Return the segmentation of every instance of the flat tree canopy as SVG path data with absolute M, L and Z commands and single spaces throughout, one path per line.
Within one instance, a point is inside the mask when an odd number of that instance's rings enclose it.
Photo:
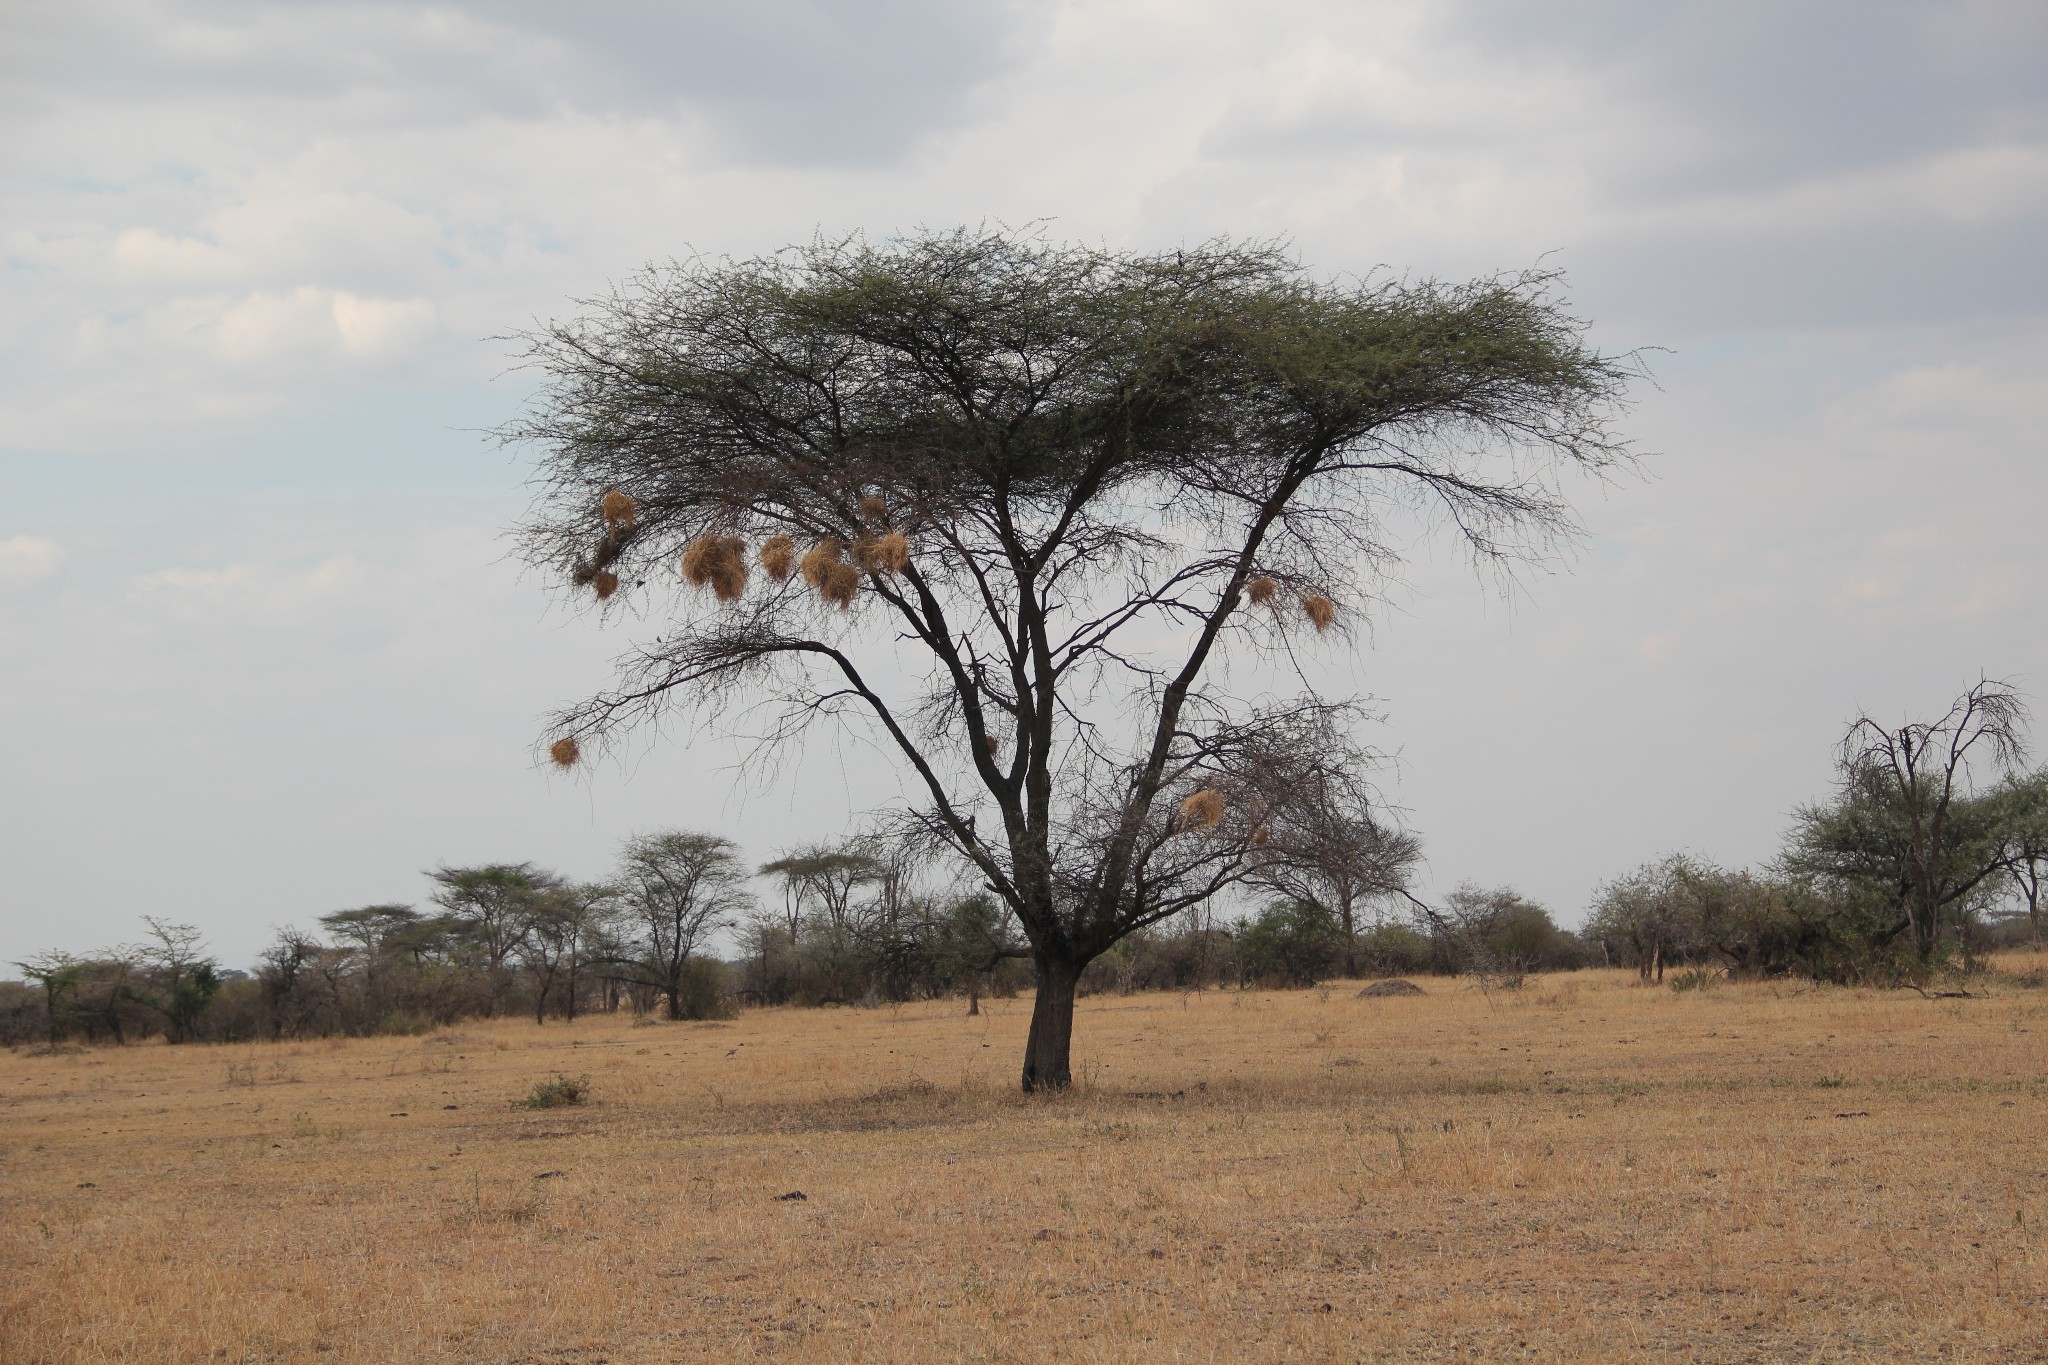
M 1396 552 L 1389 518 L 1437 513 L 1485 563 L 1545 552 L 1573 528 L 1557 472 L 1611 469 L 1628 456 L 1606 426 L 1634 366 L 1592 350 L 1544 271 L 1469 282 L 1318 281 L 1271 243 L 1224 241 L 1152 255 L 1059 245 L 1027 233 L 960 229 L 888 241 L 826 240 L 758 260 L 652 267 L 575 316 L 519 338 L 546 382 L 526 415 L 500 434 L 539 448 L 538 495 L 520 536 L 528 561 L 616 610 L 626 603 L 654 625 L 611 689 L 558 714 L 546 739 L 563 765 L 679 705 L 713 717 L 771 708 L 770 738 L 790 739 L 815 717 L 856 712 L 886 737 L 922 796 L 905 818 L 967 859 L 1022 925 L 1039 981 L 1023 1076 L 1026 1089 L 1067 1085 L 1074 987 L 1084 966 L 1120 939 L 1256 873 L 1275 814 L 1318 766 L 1351 764 L 1345 699 L 1244 703 L 1220 680 L 1232 657 L 1288 657 L 1305 640 L 1344 641 Z

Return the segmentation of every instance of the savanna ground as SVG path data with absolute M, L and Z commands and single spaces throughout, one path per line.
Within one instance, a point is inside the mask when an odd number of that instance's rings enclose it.
M 1080 1006 L 1076 1094 L 1025 1099 L 1013 1088 L 1030 1002 L 996 1000 L 976 1019 L 955 1001 L 873 1010 L 757 1010 L 727 1024 L 478 1023 L 426 1037 L 224 1047 L 141 1047 L 0 1054 L 0 1361 L 83 1361 L 1130 1361 L 1495 1359 L 2044 1360 L 2048 1349 L 2048 991 L 2018 983 L 2042 959 L 2008 958 L 1985 999 L 1929 1000 L 1913 994 L 1762 983 L 1678 993 L 1603 971 L 1544 978 L 1515 993 L 1427 980 L 1425 998 L 1355 999 L 1356 989 L 1092 998 Z M 508 1103 L 557 1073 L 590 1078 L 585 1105 L 529 1112 Z

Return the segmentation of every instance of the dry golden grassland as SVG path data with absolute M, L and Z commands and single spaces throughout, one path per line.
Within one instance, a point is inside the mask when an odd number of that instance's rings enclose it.
M 1076 1094 L 1030 1100 L 1013 1092 L 1029 1000 L 998 1001 L 979 1019 L 952 1001 L 890 1010 L 754 1011 L 727 1025 L 481 1023 L 418 1039 L 0 1054 L 0 1361 L 1135 1361 L 1483 1359 L 2048 1360 L 2048 992 L 2014 984 L 2015 959 L 1987 998 L 1958 1000 L 1768 983 L 1677 993 L 1602 971 L 1542 979 L 1513 994 L 1426 980 L 1427 997 L 1364 1000 L 1351 984 L 1318 991 L 1088 999 L 1080 1009 Z M 557 1073 L 590 1078 L 586 1105 L 531 1113 L 509 1103 Z

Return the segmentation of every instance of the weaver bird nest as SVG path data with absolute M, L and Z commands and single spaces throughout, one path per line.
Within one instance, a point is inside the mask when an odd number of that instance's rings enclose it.
M 739 537 L 707 534 L 690 542 L 683 554 L 681 567 L 685 580 L 693 586 L 711 588 L 720 602 L 737 601 L 744 592 L 748 579 L 745 544 Z
M 795 570 L 797 557 L 793 540 L 787 534 L 777 534 L 764 541 L 758 553 L 759 563 L 775 583 L 786 582 Z
M 1205 788 L 1189 795 L 1180 802 L 1178 808 L 1178 824 L 1184 830 L 1214 830 L 1221 822 L 1226 811 L 1226 800 L 1223 793 L 1213 788 Z

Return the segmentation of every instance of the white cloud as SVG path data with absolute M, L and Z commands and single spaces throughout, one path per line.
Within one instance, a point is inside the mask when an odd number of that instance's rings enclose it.
M 137 587 L 145 591 L 166 590 L 179 593 L 193 593 L 217 595 L 251 580 L 256 571 L 254 566 L 247 564 L 233 564 L 214 569 L 197 569 L 174 567 L 154 571 L 137 578 Z
M 331 297 L 330 310 L 345 352 L 360 359 L 383 360 L 398 358 L 415 349 L 431 331 L 435 317 L 434 305 L 423 299 L 395 300 L 364 298 L 338 291 Z
M 1641 661 L 1652 664 L 1661 664 L 1669 661 L 1680 639 L 1679 633 L 1675 631 L 1663 631 L 1644 637 L 1634 647 L 1632 652 Z
M 53 540 L 27 535 L 20 535 L 0 540 L 0 587 L 23 587 L 44 581 L 54 576 L 63 562 L 64 554 L 60 545 Z

